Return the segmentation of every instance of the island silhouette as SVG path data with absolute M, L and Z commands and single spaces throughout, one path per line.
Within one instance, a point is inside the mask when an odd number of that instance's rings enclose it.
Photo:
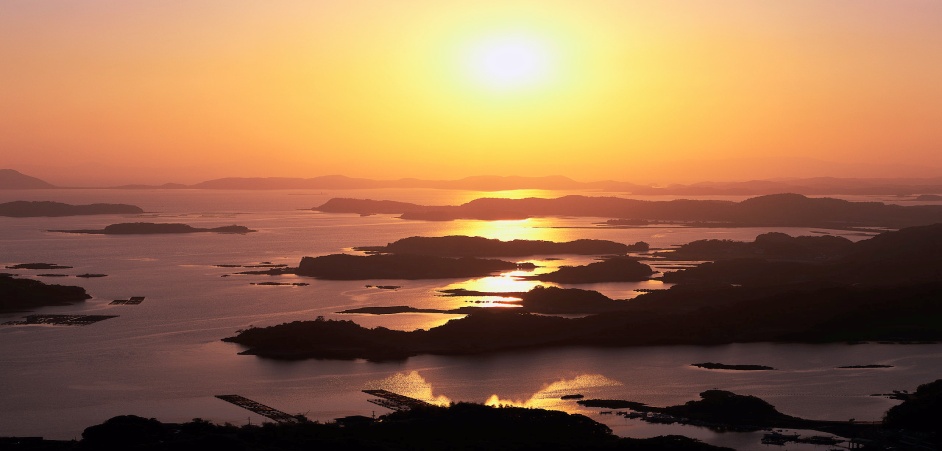
M 630 346 L 684 344 L 707 345 L 755 342 L 803 342 L 808 343 L 872 341 L 917 342 L 942 340 L 942 305 L 936 299 L 942 288 L 942 224 L 891 231 L 853 244 L 844 257 L 834 262 L 781 262 L 762 260 L 732 260 L 709 263 L 676 272 L 669 280 L 679 284 L 669 289 L 644 293 L 614 311 L 574 319 L 525 313 L 519 309 L 478 309 L 467 316 L 428 330 L 404 331 L 365 328 L 347 320 L 298 321 L 275 326 L 248 329 L 224 340 L 245 345 L 247 354 L 286 359 L 321 358 L 395 360 L 422 354 L 483 354 L 517 349 L 568 346 Z M 591 298 L 581 294 L 572 296 L 574 301 Z M 565 296 L 570 292 L 549 291 L 545 292 Z M 471 339 L 486 334 L 490 340 Z
M 682 200 L 656 201 L 638 200 L 616 197 L 593 197 L 572 195 L 556 198 L 481 198 L 456 206 L 430 206 L 401 202 L 340 198 L 333 198 L 312 210 L 329 213 L 382 214 L 398 214 L 401 219 L 435 221 L 447 221 L 461 219 L 494 220 L 514 220 L 532 217 L 592 217 L 670 222 L 699 227 L 814 227 L 838 229 L 869 228 L 898 228 L 932 224 L 942 222 L 942 205 L 922 205 L 904 206 L 872 202 L 854 202 L 830 198 L 812 198 L 793 193 L 760 196 L 738 202 L 718 200 Z
M 83 234 L 123 235 L 140 234 L 174 234 L 201 233 L 205 232 L 229 234 L 244 234 L 256 231 L 243 226 L 235 225 L 207 228 L 200 228 L 180 223 L 157 223 L 138 222 L 134 223 L 122 223 L 109 225 L 102 229 L 55 230 L 48 230 L 51 232 Z
M 74 205 L 57 202 L 45 201 L 14 201 L 0 204 L 0 216 L 17 217 L 54 217 L 88 215 L 123 214 L 139 214 L 145 211 L 141 208 L 133 205 L 121 204 L 109 204 L 103 203 L 83 205 Z

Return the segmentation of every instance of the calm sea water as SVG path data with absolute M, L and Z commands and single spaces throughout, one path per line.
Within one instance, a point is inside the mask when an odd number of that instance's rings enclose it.
M 599 229 L 592 224 L 604 218 L 556 218 L 509 221 L 410 222 L 383 215 L 365 217 L 312 212 L 310 208 L 334 197 L 389 199 L 429 204 L 454 204 L 485 196 L 553 197 L 568 193 L 536 191 L 489 193 L 435 190 L 261 191 L 135 190 L 0 191 L 0 200 L 52 200 L 72 203 L 117 202 L 140 205 L 147 214 L 51 218 L 0 218 L 0 265 L 46 261 L 75 267 L 67 270 L 4 270 L 47 282 L 83 286 L 94 298 L 80 305 L 42 308 L 37 313 L 110 314 L 120 317 L 84 327 L 0 326 L 0 436 L 42 435 L 51 438 L 78 438 L 83 428 L 122 413 L 182 422 L 195 417 L 237 424 L 264 419 L 213 397 L 218 394 L 240 394 L 280 409 L 324 421 L 344 415 L 386 413 L 368 402 L 364 388 L 384 388 L 435 402 L 466 401 L 535 406 L 585 413 L 612 426 L 618 434 L 639 437 L 678 433 L 745 450 L 755 445 L 762 434 L 718 434 L 692 427 L 650 425 L 584 409 L 558 396 L 571 393 L 668 405 L 695 399 L 700 391 L 716 388 L 762 397 L 786 413 L 809 418 L 875 420 L 897 402 L 869 395 L 916 387 L 942 375 L 942 345 L 815 345 L 756 344 L 707 347 L 682 346 L 617 349 L 570 348 L 472 357 L 419 356 L 402 362 L 327 361 L 277 362 L 237 354 L 242 348 L 219 340 L 251 325 L 264 326 L 324 316 L 407 330 L 437 326 L 459 316 L 422 314 L 380 316 L 335 314 L 342 309 L 375 304 L 446 308 L 463 306 L 466 299 L 437 297 L 437 290 L 454 287 L 523 291 L 534 285 L 505 276 L 473 280 L 389 281 L 321 281 L 297 277 L 309 287 L 255 286 L 250 283 L 277 280 L 266 276 L 229 275 L 237 270 L 214 265 L 268 262 L 295 265 L 302 256 L 350 251 L 352 246 L 381 245 L 407 236 L 478 235 L 492 238 L 564 240 L 595 238 L 667 247 L 703 238 L 748 240 L 771 230 L 797 235 L 835 231 L 790 228 L 696 229 L 665 228 Z M 104 236 L 52 233 L 48 229 L 87 229 L 133 221 L 178 222 L 207 227 L 240 224 L 259 231 L 248 235 Z M 742 372 L 701 370 L 689 364 L 703 361 L 770 365 L 778 371 Z M 583 286 L 620 299 L 635 297 L 634 289 L 663 287 L 655 282 Z M 557 265 L 587 263 L 587 257 L 562 256 L 563 260 L 534 260 L 546 271 Z M 146 295 L 143 305 L 109 306 L 110 300 Z M 873 363 L 893 365 L 890 369 L 848 370 L 836 366 Z M 87 272 L 109 274 L 105 278 L 83 279 L 71 276 Z M 402 285 L 395 291 L 369 288 L 365 285 Z M 1 314 L 0 322 L 19 318 L 24 314 Z M 38 273 L 62 273 L 71 277 L 40 277 Z

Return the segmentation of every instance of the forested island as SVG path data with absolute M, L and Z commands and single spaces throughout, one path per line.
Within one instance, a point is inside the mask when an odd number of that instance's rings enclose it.
M 10 274 L 0 273 L 0 312 L 12 312 L 29 310 L 45 306 L 68 305 L 82 302 L 92 297 L 83 288 L 76 286 L 50 285 L 36 280 L 16 278 Z
M 171 234 L 202 233 L 206 232 L 230 234 L 244 234 L 256 231 L 243 226 L 234 225 L 211 228 L 201 228 L 179 223 L 158 223 L 137 222 L 133 223 L 122 223 L 109 225 L 102 229 L 58 230 L 49 230 L 52 232 L 84 234 L 122 235 L 139 234 Z
M 125 214 L 140 214 L 145 211 L 137 206 L 125 204 L 112 204 L 100 203 L 84 205 L 73 205 L 64 203 L 47 201 L 13 201 L 0 204 L 0 216 L 15 217 L 56 217 L 86 215 Z
M 718 226 L 727 227 L 815 227 L 841 229 L 869 227 L 901 228 L 942 222 L 942 206 L 936 205 L 899 206 L 874 202 L 854 202 L 830 198 L 811 198 L 798 194 L 774 194 L 747 199 L 740 202 L 713 200 L 693 200 L 649 201 L 610 197 L 567 196 L 553 199 L 533 198 L 517 199 L 495 198 L 481 198 L 456 206 L 428 206 L 402 202 L 336 198 L 312 209 L 316 211 L 332 213 L 381 214 L 398 214 L 402 219 L 425 220 L 473 219 L 487 220 L 561 216 L 617 218 L 685 223 L 702 227 Z
M 292 274 L 329 280 L 404 279 L 409 280 L 471 277 L 484 277 L 498 272 L 519 269 L 534 269 L 533 263 L 518 263 L 494 259 L 486 259 L 470 257 L 454 258 L 425 255 L 403 254 L 375 254 L 366 256 L 343 254 L 332 254 L 318 257 L 303 257 L 296 268 L 273 268 L 266 270 L 244 271 L 239 274 L 262 274 L 273 275 Z

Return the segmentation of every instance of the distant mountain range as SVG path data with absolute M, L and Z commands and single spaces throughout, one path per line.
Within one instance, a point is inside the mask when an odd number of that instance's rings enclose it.
M 605 191 L 637 195 L 758 195 L 784 193 L 811 195 L 888 195 L 911 196 L 926 194 L 942 194 L 942 177 L 904 179 L 900 178 L 836 178 L 826 177 L 726 182 L 706 182 L 657 186 L 610 180 L 587 182 L 579 182 L 563 176 L 530 177 L 516 176 L 475 176 L 452 180 L 427 180 L 412 178 L 392 180 L 377 180 L 336 175 L 308 178 L 266 177 L 240 178 L 236 177 L 215 179 L 190 185 L 171 183 L 160 185 L 126 185 L 109 187 L 115 189 L 230 189 L 251 190 L 306 189 L 328 190 L 335 189 L 368 189 L 413 188 L 492 191 L 524 189 Z M 28 176 L 11 169 L 0 169 L 0 189 L 37 189 L 58 187 L 39 179 Z

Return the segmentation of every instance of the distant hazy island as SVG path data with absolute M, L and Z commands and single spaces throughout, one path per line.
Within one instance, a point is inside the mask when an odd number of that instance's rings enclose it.
M 899 206 L 874 202 L 853 202 L 829 198 L 810 198 L 797 194 L 776 194 L 757 197 L 738 202 L 715 200 L 690 200 L 648 201 L 611 197 L 568 196 L 550 199 L 535 198 L 517 199 L 480 198 L 458 206 L 427 206 L 402 202 L 336 198 L 312 209 L 318 211 L 332 213 L 381 214 L 399 214 L 402 219 L 423 220 L 441 220 L 472 219 L 487 220 L 558 216 L 617 218 L 685 223 L 698 226 L 750 227 L 773 226 L 836 228 L 876 227 L 897 228 L 942 223 L 942 206 L 936 205 Z
M 504 241 L 480 237 L 462 236 L 427 237 L 416 236 L 401 239 L 383 246 L 356 247 L 355 250 L 370 253 L 386 253 L 432 255 L 447 257 L 513 257 L 561 254 L 590 255 L 623 255 L 629 252 L 646 252 L 649 248 L 648 243 L 640 242 L 630 245 L 605 240 L 583 239 L 567 242 L 555 242 L 540 240 L 520 240 Z
M 778 262 L 762 260 L 733 260 L 706 264 L 670 274 L 677 285 L 667 290 L 645 293 L 620 305 L 616 311 L 574 319 L 523 313 L 518 309 L 485 309 L 432 329 L 407 332 L 379 328 L 369 329 L 348 321 L 303 321 L 262 328 L 251 328 L 225 340 L 246 345 L 246 353 L 277 358 L 362 358 L 378 360 L 399 359 L 421 354 L 474 354 L 516 349 L 572 345 L 589 346 L 626 346 L 680 344 L 720 344 L 750 342 L 806 342 L 811 343 L 872 341 L 917 342 L 942 340 L 942 303 L 937 301 L 942 293 L 942 224 L 890 232 L 853 244 L 844 258 L 831 262 Z M 570 297 L 573 305 L 584 300 L 607 302 L 596 296 L 550 290 L 551 297 Z M 487 335 L 488 340 L 473 339 Z
M 197 228 L 186 224 L 176 223 L 155 223 L 137 222 L 135 223 L 124 223 L 108 225 L 104 229 L 90 230 L 50 230 L 50 232 L 85 234 L 123 235 L 134 234 L 176 234 L 210 232 L 214 233 L 237 234 L 244 234 L 256 231 L 243 226 L 234 225 L 211 228 Z
M 240 190 L 331 189 L 439 189 L 485 191 L 497 191 L 527 189 L 558 190 L 584 190 L 622 192 L 638 195 L 762 195 L 790 192 L 808 195 L 884 195 L 907 196 L 942 194 L 942 177 L 922 178 L 848 178 L 826 177 L 794 178 L 786 180 L 760 180 L 717 182 L 700 182 L 689 184 L 652 185 L 610 180 L 583 182 L 559 175 L 537 177 L 527 176 L 501 176 L 481 175 L 449 180 L 433 180 L 410 178 L 383 180 L 350 177 L 341 175 L 327 175 L 307 178 L 289 177 L 229 177 L 209 180 L 193 184 L 167 183 L 153 185 L 135 184 L 108 187 L 114 189 L 235 189 Z M 42 189 L 61 188 L 38 178 L 26 175 L 11 169 L 0 169 L 0 189 Z
M 76 205 L 47 201 L 14 201 L 0 204 L 0 216 L 17 217 L 56 217 L 86 215 L 123 214 L 139 214 L 145 211 L 139 207 L 125 204 L 107 204 L 103 203 L 83 205 Z
M 15 278 L 8 274 L 0 273 L 0 312 L 8 312 L 28 310 L 45 306 L 68 305 L 84 301 L 91 298 L 83 288 L 75 286 L 49 285 L 36 280 Z

